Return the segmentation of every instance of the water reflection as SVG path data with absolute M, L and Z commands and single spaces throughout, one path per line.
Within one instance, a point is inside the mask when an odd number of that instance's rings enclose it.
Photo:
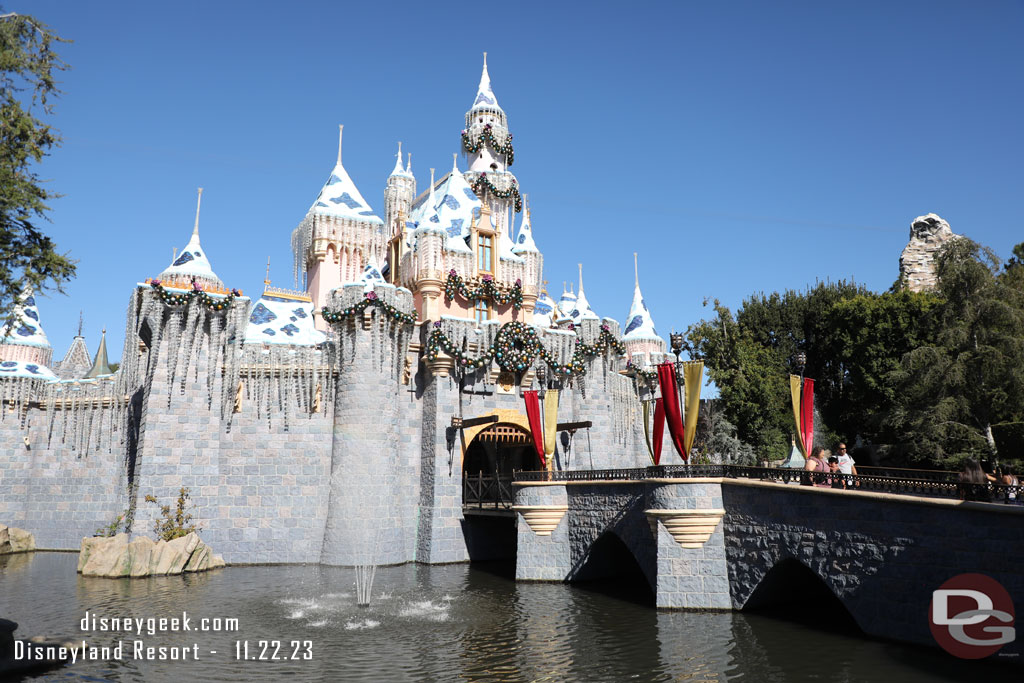
M 199 575 L 129 580 L 111 580 L 76 576 L 76 554 L 37 553 L 0 559 L 0 615 L 20 622 L 19 635 L 41 634 L 81 638 L 99 646 L 141 640 L 148 646 L 200 646 L 200 662 L 140 661 L 84 662 L 48 675 L 49 680 L 179 681 L 183 678 L 224 681 L 305 680 L 385 681 L 496 681 L 512 683 L 535 681 L 789 681 L 810 678 L 825 681 L 965 679 L 966 669 L 977 676 L 985 665 L 968 663 L 969 670 L 937 651 L 878 643 L 763 616 L 728 613 L 660 612 L 646 604 L 646 597 L 618 590 L 592 590 L 557 584 L 514 583 L 506 567 L 457 565 L 430 567 L 415 565 L 379 568 L 372 605 L 365 609 L 355 606 L 354 570 L 319 566 L 236 567 Z M 142 634 L 78 631 L 86 611 L 102 617 L 173 617 L 187 611 L 194 629 L 202 617 L 238 618 L 240 631 Z M 261 661 L 261 641 L 281 641 L 280 661 Z M 291 659 L 294 643 L 311 642 L 312 659 Z M 251 659 L 235 659 L 245 642 Z M 998 681 L 1004 670 L 981 674 Z

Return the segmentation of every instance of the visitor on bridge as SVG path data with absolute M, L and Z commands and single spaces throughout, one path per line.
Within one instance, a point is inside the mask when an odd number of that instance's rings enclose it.
M 823 448 L 819 446 L 815 446 L 812 450 L 811 454 L 807 459 L 805 469 L 808 473 L 801 484 L 806 485 L 813 485 L 821 487 L 829 487 L 830 485 L 824 475 L 828 472 L 828 466 L 822 458 Z
M 837 489 L 845 489 L 847 486 L 847 482 L 839 467 L 839 458 L 836 456 L 830 456 L 828 459 L 828 465 L 830 474 L 835 475 L 828 478 L 832 488 Z
M 991 502 L 991 492 L 989 488 L 989 479 L 977 460 L 970 459 L 965 462 L 964 468 L 959 477 L 960 499 L 967 501 Z
M 841 442 L 837 445 L 837 456 L 839 469 L 843 474 L 850 475 L 858 475 L 854 459 L 848 454 L 846 444 Z M 842 488 L 853 487 L 855 483 L 853 479 L 848 478 L 845 483 L 846 485 Z

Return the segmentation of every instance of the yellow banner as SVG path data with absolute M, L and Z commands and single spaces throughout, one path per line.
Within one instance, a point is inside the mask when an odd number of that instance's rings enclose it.
M 797 445 L 802 455 L 806 458 L 807 454 L 801 429 L 801 377 L 794 375 L 790 375 L 790 383 L 792 404 L 797 436 Z
M 552 469 L 552 459 L 550 456 L 554 453 L 556 445 L 558 404 L 559 394 L 558 390 L 549 389 L 545 391 L 544 404 L 544 448 L 549 469 Z
M 684 395 L 685 399 L 684 408 L 685 420 L 684 431 L 686 452 L 688 456 L 694 441 L 699 410 L 699 406 L 704 365 L 703 361 L 689 361 L 684 363 Z
M 655 402 L 652 400 L 642 401 L 642 416 L 645 440 L 645 442 L 653 465 L 654 462 L 654 454 L 651 441 L 650 426 L 650 411 L 651 405 Z

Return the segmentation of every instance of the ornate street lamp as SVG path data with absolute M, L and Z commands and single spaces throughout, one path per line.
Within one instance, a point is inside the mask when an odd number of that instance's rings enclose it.
M 806 353 L 802 351 L 798 351 L 794 357 L 794 362 L 801 378 L 801 388 L 803 385 L 804 374 L 807 361 L 807 357 Z
M 543 361 L 536 366 L 536 375 L 541 393 L 546 392 L 547 386 L 547 364 Z

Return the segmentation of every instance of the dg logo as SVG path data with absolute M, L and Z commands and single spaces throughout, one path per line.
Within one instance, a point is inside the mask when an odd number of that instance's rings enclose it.
M 954 656 L 966 659 L 978 659 L 994 655 L 1002 646 L 1015 641 L 1013 600 L 1004 587 L 997 581 L 985 575 L 967 572 L 951 578 L 934 591 L 929 611 L 929 625 L 934 638 L 941 647 Z

